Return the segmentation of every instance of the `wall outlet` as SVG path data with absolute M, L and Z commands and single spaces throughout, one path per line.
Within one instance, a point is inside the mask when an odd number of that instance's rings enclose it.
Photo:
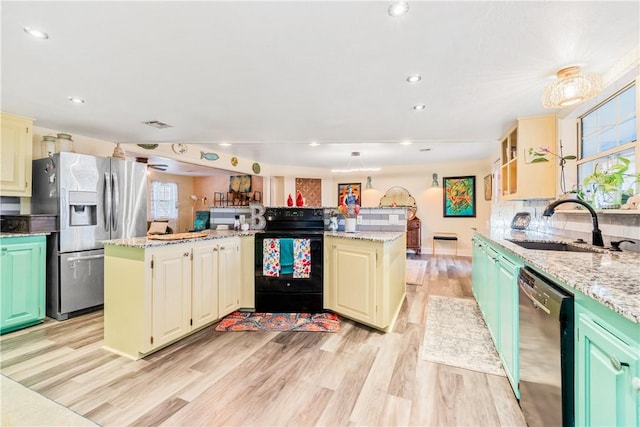
M 357 224 L 360 225 L 362 224 L 363 219 L 362 215 L 357 215 Z
M 399 220 L 399 216 L 397 215 L 389 215 L 389 217 L 388 221 L 390 225 L 397 225 Z

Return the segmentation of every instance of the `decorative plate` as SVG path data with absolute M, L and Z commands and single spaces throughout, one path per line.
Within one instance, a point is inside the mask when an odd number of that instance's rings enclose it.
M 218 159 L 220 157 L 216 154 L 217 153 L 200 151 L 200 159 L 205 159 L 210 161 L 214 161 Z
M 145 149 L 152 150 L 158 147 L 160 145 L 158 144 L 136 144 L 140 147 Z
M 255 174 L 259 174 L 261 170 L 260 164 L 256 162 L 252 164 L 252 169 Z
M 187 152 L 188 148 L 186 144 L 180 143 L 178 144 L 172 144 L 172 150 L 177 154 L 183 154 Z
M 234 165 L 234 167 L 238 165 L 238 158 L 234 156 L 235 157 L 231 157 L 230 161 L 232 165 L 233 167 Z

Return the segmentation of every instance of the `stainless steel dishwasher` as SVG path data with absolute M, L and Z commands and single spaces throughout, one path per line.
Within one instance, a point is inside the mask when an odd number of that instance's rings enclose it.
M 526 266 L 521 269 L 518 278 L 519 289 L 520 375 L 519 389 L 520 393 L 520 405 L 529 427 L 540 426 L 574 426 L 574 369 L 573 296 Z

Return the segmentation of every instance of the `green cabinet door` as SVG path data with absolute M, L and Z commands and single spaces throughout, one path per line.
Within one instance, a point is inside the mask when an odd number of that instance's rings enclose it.
M 5 333 L 38 323 L 44 318 L 45 310 L 45 257 L 46 249 L 45 236 L 24 236 L 26 237 L 6 238 L 0 239 L 0 294 L 1 298 L 0 307 L 0 333 Z
M 517 276 L 518 266 L 506 257 L 500 255 L 499 262 L 499 271 L 498 276 L 500 304 L 498 308 L 500 321 L 499 334 L 499 340 L 500 346 L 499 351 L 503 366 L 508 378 L 517 397 L 519 398 L 518 384 L 519 380 L 519 332 L 518 291 Z
M 578 317 L 577 343 L 575 351 L 576 355 L 576 426 L 636 426 L 640 424 L 640 415 L 638 409 L 640 403 L 639 390 L 640 385 L 639 358 L 640 350 L 637 343 L 626 343 L 600 325 L 586 313 L 580 313 Z
M 481 282 L 483 281 L 484 269 L 485 271 L 486 256 L 483 251 L 482 248 L 483 243 L 478 239 L 474 238 L 472 242 L 472 291 L 475 297 L 480 305 Z
M 500 310 L 501 298 L 499 290 L 499 254 L 491 247 L 487 247 L 486 254 L 487 254 L 486 273 L 486 287 L 485 304 L 486 308 L 485 315 L 485 320 L 497 350 L 500 351 Z

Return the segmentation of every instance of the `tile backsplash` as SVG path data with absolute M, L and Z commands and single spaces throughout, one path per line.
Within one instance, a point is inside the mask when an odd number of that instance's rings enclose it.
M 574 239 L 581 238 L 587 242 L 591 242 L 592 221 L 589 212 L 584 209 L 556 209 L 555 214 L 548 218 L 541 216 L 548 203 L 546 200 L 531 200 L 527 201 L 502 201 L 493 203 L 491 216 L 488 227 L 509 228 L 512 220 L 517 212 L 528 212 L 531 216 L 531 221 L 528 228 L 552 235 Z M 599 227 L 603 235 L 605 246 L 609 246 L 611 240 L 629 239 L 638 242 L 635 244 L 624 243 L 620 247 L 624 250 L 640 252 L 640 211 L 614 212 L 598 211 L 598 217 Z M 566 206 L 571 207 L 568 203 Z
M 16 215 L 20 214 L 20 197 L 12 197 L 0 196 L 0 215 Z
M 366 208 L 362 207 L 359 213 L 360 221 L 355 228 L 361 231 L 406 231 L 407 216 L 407 212 L 406 208 Z M 219 225 L 233 225 L 235 215 L 245 215 L 247 220 L 251 217 L 251 207 L 215 207 L 210 208 L 211 216 L 211 228 L 214 229 Z M 328 230 L 330 212 L 336 208 L 323 208 L 324 216 L 325 230 Z M 343 231 L 345 222 L 343 217 L 339 215 L 339 231 Z

